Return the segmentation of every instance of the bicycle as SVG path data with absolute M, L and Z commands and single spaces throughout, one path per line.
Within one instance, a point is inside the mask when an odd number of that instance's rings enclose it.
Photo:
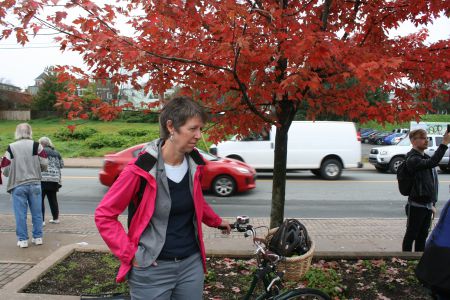
M 251 236 L 256 249 L 255 254 L 257 262 L 257 268 L 254 272 L 252 281 L 248 290 L 243 300 L 249 300 L 252 296 L 256 296 L 256 300 L 268 299 L 277 300 L 305 299 L 316 300 L 331 300 L 331 298 L 326 294 L 319 290 L 310 288 L 300 288 L 283 290 L 283 272 L 277 272 L 277 265 L 281 262 L 285 261 L 286 258 L 268 250 L 266 245 L 263 239 L 257 237 L 256 233 L 256 229 L 267 226 L 253 227 L 249 222 L 249 216 L 238 216 L 235 223 L 230 225 L 232 229 L 238 232 L 244 232 L 244 236 L 247 237 Z M 259 282 L 263 282 L 264 290 L 261 295 L 253 295 Z

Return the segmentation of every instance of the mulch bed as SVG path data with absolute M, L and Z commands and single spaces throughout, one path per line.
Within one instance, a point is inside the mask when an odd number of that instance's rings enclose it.
M 285 284 L 289 287 L 307 287 L 318 288 L 331 295 L 336 299 L 378 299 L 382 300 L 391 299 L 432 299 L 414 276 L 414 269 L 418 260 L 406 260 L 395 258 L 389 259 L 355 260 L 323 260 L 315 261 L 310 270 L 301 282 L 289 282 Z M 126 283 L 116 284 L 114 280 L 118 267 L 118 262 L 111 254 L 95 252 L 74 252 L 64 260 L 50 269 L 45 275 L 27 287 L 23 292 L 30 293 L 65 295 L 72 295 L 114 293 L 128 293 L 128 287 Z M 242 299 L 252 278 L 252 273 L 256 265 L 255 259 L 208 258 L 208 273 L 205 277 L 204 299 Z

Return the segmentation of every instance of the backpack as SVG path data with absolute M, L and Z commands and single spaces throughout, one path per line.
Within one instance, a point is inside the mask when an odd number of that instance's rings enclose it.
M 408 158 L 407 158 L 398 166 L 397 173 L 397 178 L 399 190 L 401 194 L 405 196 L 409 196 L 413 187 L 415 179 L 415 174 L 411 174 L 408 170 L 407 166 L 407 162 Z
M 449 199 L 442 209 L 438 222 L 430 235 L 426 246 L 422 256 L 415 270 L 415 273 L 419 281 L 428 288 L 435 292 L 438 292 L 445 295 L 450 299 L 450 241 L 448 238 L 450 234 L 450 201 Z
M 268 247 L 270 251 L 272 251 L 279 255 L 287 257 L 294 255 L 294 254 L 301 255 L 309 251 L 311 244 L 310 239 L 305 226 L 299 221 L 295 219 L 286 219 L 279 227 L 270 240 Z
M 127 225 L 129 229 L 131 221 L 143 197 L 144 191 L 147 184 L 146 178 L 140 177 L 140 185 L 138 191 L 135 196 L 129 204 L 128 207 L 128 212 Z M 155 163 L 155 159 L 151 155 L 147 153 L 143 153 L 137 158 L 136 165 L 145 171 L 149 172 Z
M 145 178 L 141 177 L 140 178 L 140 186 L 138 191 L 135 197 L 135 200 L 130 202 L 127 209 L 128 213 L 127 224 L 128 228 L 130 227 L 131 221 L 143 197 L 144 191 L 147 183 Z

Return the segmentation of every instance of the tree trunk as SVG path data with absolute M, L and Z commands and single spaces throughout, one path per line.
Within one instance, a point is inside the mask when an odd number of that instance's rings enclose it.
M 273 183 L 272 192 L 271 211 L 270 228 L 278 227 L 283 221 L 284 217 L 285 194 L 286 182 L 286 171 L 287 153 L 288 135 L 288 131 L 290 126 L 290 122 L 288 125 L 284 125 L 277 127 L 276 132 L 274 156 Z

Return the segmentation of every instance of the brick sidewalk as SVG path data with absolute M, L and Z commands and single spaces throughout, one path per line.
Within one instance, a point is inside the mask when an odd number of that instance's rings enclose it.
M 354 241 L 355 246 L 361 243 L 365 243 L 371 240 L 378 240 L 395 241 L 399 243 L 403 237 L 406 224 L 406 218 L 390 218 L 386 219 L 378 218 L 340 218 L 338 219 L 312 218 L 310 219 L 301 219 L 307 228 L 311 236 L 318 241 L 319 251 L 332 251 L 337 249 L 320 249 L 321 245 L 320 241 L 324 241 L 328 240 L 333 241 L 345 240 Z M 73 234 L 91 236 L 97 236 L 99 243 L 103 243 L 94 224 L 94 219 L 93 215 L 61 215 L 61 224 L 47 224 L 44 228 L 44 240 L 46 234 L 50 233 L 67 234 Z M 239 233 L 234 233 L 230 236 L 223 235 L 217 229 L 204 226 L 204 239 L 244 239 L 243 234 Z M 0 233 L 15 232 L 15 224 L 13 215 L 0 215 Z M 268 226 L 269 222 L 269 218 L 252 218 L 250 223 L 256 226 Z M 126 227 L 126 216 L 120 216 L 119 219 Z M 31 230 L 31 217 L 28 215 L 28 221 L 29 227 Z M 400 251 L 400 246 L 395 249 L 388 249 L 391 251 Z M 224 218 L 231 222 L 235 220 L 231 218 Z M 264 235 L 263 228 L 259 234 Z M 367 251 L 371 251 L 368 247 Z

